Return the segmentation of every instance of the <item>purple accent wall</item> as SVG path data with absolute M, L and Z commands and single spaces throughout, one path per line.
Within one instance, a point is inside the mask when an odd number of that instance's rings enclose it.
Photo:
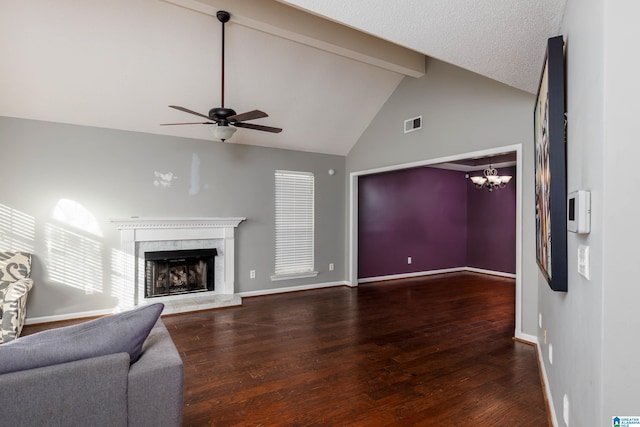
M 429 168 L 412 169 L 365 176 L 359 179 L 359 265 L 359 277 L 372 277 L 466 266 L 466 228 L 467 224 L 466 193 L 466 181 L 463 174 L 459 172 Z M 412 257 L 412 264 L 407 263 L 408 256 Z
M 472 267 L 515 274 L 516 258 L 516 176 L 515 166 L 506 168 L 498 168 L 499 175 L 512 175 L 512 181 L 504 188 L 491 191 L 479 190 L 469 181 L 467 185 L 467 199 L 468 203 L 467 222 L 467 266 Z M 471 175 L 481 175 L 481 173 L 474 173 Z
M 501 168 L 498 172 L 511 174 L 514 178 L 506 188 L 492 191 L 480 190 L 463 177 L 466 173 L 425 167 L 364 176 L 359 178 L 358 259 L 359 278 L 364 278 L 468 266 L 495 271 L 515 273 L 515 168 Z M 407 264 L 408 256 L 412 256 L 412 264 Z

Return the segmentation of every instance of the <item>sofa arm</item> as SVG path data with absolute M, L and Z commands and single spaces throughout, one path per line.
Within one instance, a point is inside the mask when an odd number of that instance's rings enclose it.
M 183 363 L 169 333 L 160 318 L 144 343 L 141 357 L 130 367 L 128 383 L 129 425 L 134 426 L 146 425 L 160 427 L 180 426 L 182 422 L 183 390 Z
M 28 293 L 33 286 L 33 280 L 29 278 L 25 278 L 9 284 L 5 290 L 4 296 L 0 306 L 0 343 L 8 342 L 19 337 L 23 327 L 26 316 L 26 305 Z
M 2 405 L 0 424 L 8 426 L 123 426 L 127 426 L 127 375 L 129 371 L 129 355 L 125 352 L 72 362 L 10 373 L 0 375 L 0 401 Z

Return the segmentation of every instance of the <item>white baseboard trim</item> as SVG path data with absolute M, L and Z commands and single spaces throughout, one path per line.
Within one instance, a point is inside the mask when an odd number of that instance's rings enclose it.
M 455 268 L 451 268 L 436 270 L 425 271 L 408 273 L 398 274 L 383 276 L 373 277 L 358 279 L 358 283 L 367 283 L 371 282 L 391 280 L 424 276 L 432 275 L 465 271 L 465 267 L 457 267 Z
M 542 378 L 543 385 L 544 391 L 551 417 L 552 427 L 556 427 L 559 425 L 557 418 L 551 391 L 549 384 L 542 352 L 541 347 L 538 342 L 536 348 L 538 357 L 538 361 Z
M 367 283 L 371 282 L 391 280 L 417 277 L 440 274 L 447 273 L 461 272 L 465 271 L 470 272 L 485 274 L 515 279 L 516 275 L 515 274 L 469 267 L 457 267 L 451 268 L 417 272 L 397 274 L 384 276 L 373 277 L 358 279 L 358 283 Z
M 558 423 L 556 415 L 553 401 L 545 366 L 541 349 L 537 336 L 526 334 L 516 330 L 514 339 L 532 344 L 535 347 L 541 380 L 547 406 L 551 417 L 552 427 L 557 427 Z
M 105 309 L 99 310 L 71 313 L 59 315 L 46 316 L 29 318 L 25 319 L 25 325 L 32 325 L 37 324 L 54 322 L 77 319 L 102 316 L 112 314 L 120 310 L 116 309 Z
M 241 292 L 237 294 L 241 297 L 250 297 L 267 295 L 291 292 L 309 290 L 341 286 L 349 286 L 346 281 L 338 281 L 334 282 L 329 282 L 296 286 L 252 291 Z
M 465 267 L 464 270 L 466 271 L 478 273 L 491 275 L 515 279 L 517 274 L 496 271 L 476 268 L 472 267 Z
M 523 333 L 520 331 L 515 331 L 514 337 L 517 339 L 534 345 L 538 345 L 538 341 L 536 336 L 528 334 Z

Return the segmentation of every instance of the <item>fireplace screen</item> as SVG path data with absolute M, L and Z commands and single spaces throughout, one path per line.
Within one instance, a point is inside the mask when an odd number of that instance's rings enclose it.
M 214 258 L 217 254 L 217 249 L 203 249 L 201 250 L 187 250 L 171 251 L 149 252 L 145 253 L 145 297 L 147 298 L 195 292 L 210 291 L 214 290 Z

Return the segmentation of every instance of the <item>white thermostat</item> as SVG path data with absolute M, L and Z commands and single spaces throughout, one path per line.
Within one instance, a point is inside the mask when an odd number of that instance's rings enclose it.
M 568 196 L 567 215 L 567 230 L 579 234 L 586 234 L 590 232 L 591 207 L 590 198 L 590 192 L 585 190 L 581 190 L 570 193 Z

